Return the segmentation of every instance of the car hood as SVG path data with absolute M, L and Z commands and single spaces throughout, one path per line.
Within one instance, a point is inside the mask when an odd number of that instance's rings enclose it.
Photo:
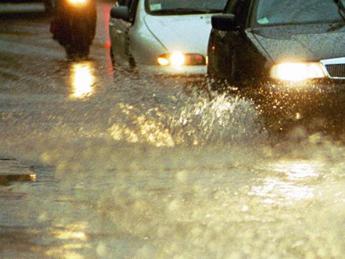
M 331 27 L 328 25 L 310 25 L 306 26 L 292 26 L 270 27 L 255 29 L 249 29 L 246 33 L 253 43 L 266 58 L 273 62 L 278 62 L 283 60 L 300 61 L 318 61 L 324 59 L 343 57 L 345 57 L 345 30 L 342 28 L 335 31 L 327 31 Z
M 206 56 L 209 37 L 211 29 L 211 13 L 206 15 L 185 15 L 163 16 L 157 16 L 147 15 L 145 18 L 145 24 L 154 37 L 166 48 L 167 52 L 175 51 L 179 51 L 187 53 L 198 53 Z

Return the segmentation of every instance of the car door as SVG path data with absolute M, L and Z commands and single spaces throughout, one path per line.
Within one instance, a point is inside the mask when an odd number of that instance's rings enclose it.
M 115 63 L 119 65 L 126 65 L 130 64 L 131 58 L 129 52 L 129 43 L 128 32 L 132 26 L 136 13 L 136 9 L 138 0 L 124 0 L 120 2 L 120 5 L 128 7 L 130 18 L 127 22 L 127 20 L 112 18 L 110 20 L 109 26 L 112 44 L 111 49 L 114 60 Z

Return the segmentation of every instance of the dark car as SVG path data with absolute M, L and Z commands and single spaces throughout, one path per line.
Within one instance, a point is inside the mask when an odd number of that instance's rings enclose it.
M 227 81 L 237 86 L 245 84 L 258 85 L 258 82 L 276 81 L 283 82 L 289 82 L 289 85 L 304 85 L 308 82 L 321 81 L 335 83 L 345 79 L 345 21 L 344 0 L 230 0 L 223 14 L 212 16 L 212 28 L 208 49 L 208 74 L 213 82 L 220 82 Z

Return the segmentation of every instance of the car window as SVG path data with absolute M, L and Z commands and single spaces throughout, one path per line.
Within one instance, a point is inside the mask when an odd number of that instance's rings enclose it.
M 189 1 L 183 0 L 146 0 L 146 8 L 149 13 L 156 14 L 179 14 L 198 13 L 202 13 L 221 12 L 224 10 L 227 0 L 187 0 Z
M 333 0 L 263 0 L 258 0 L 256 8 L 256 23 L 259 25 L 290 24 L 312 23 L 325 22 L 331 22 L 336 21 L 341 19 L 337 6 Z

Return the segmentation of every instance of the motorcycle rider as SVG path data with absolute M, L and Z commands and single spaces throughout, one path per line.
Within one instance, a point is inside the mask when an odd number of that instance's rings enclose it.
M 95 35 L 97 14 L 96 9 L 96 0 L 57 0 L 56 7 L 53 19 L 51 22 L 50 30 L 53 35 L 53 39 L 59 42 L 64 47 L 69 58 L 80 57 L 87 57 L 89 52 L 89 48 L 93 40 Z

